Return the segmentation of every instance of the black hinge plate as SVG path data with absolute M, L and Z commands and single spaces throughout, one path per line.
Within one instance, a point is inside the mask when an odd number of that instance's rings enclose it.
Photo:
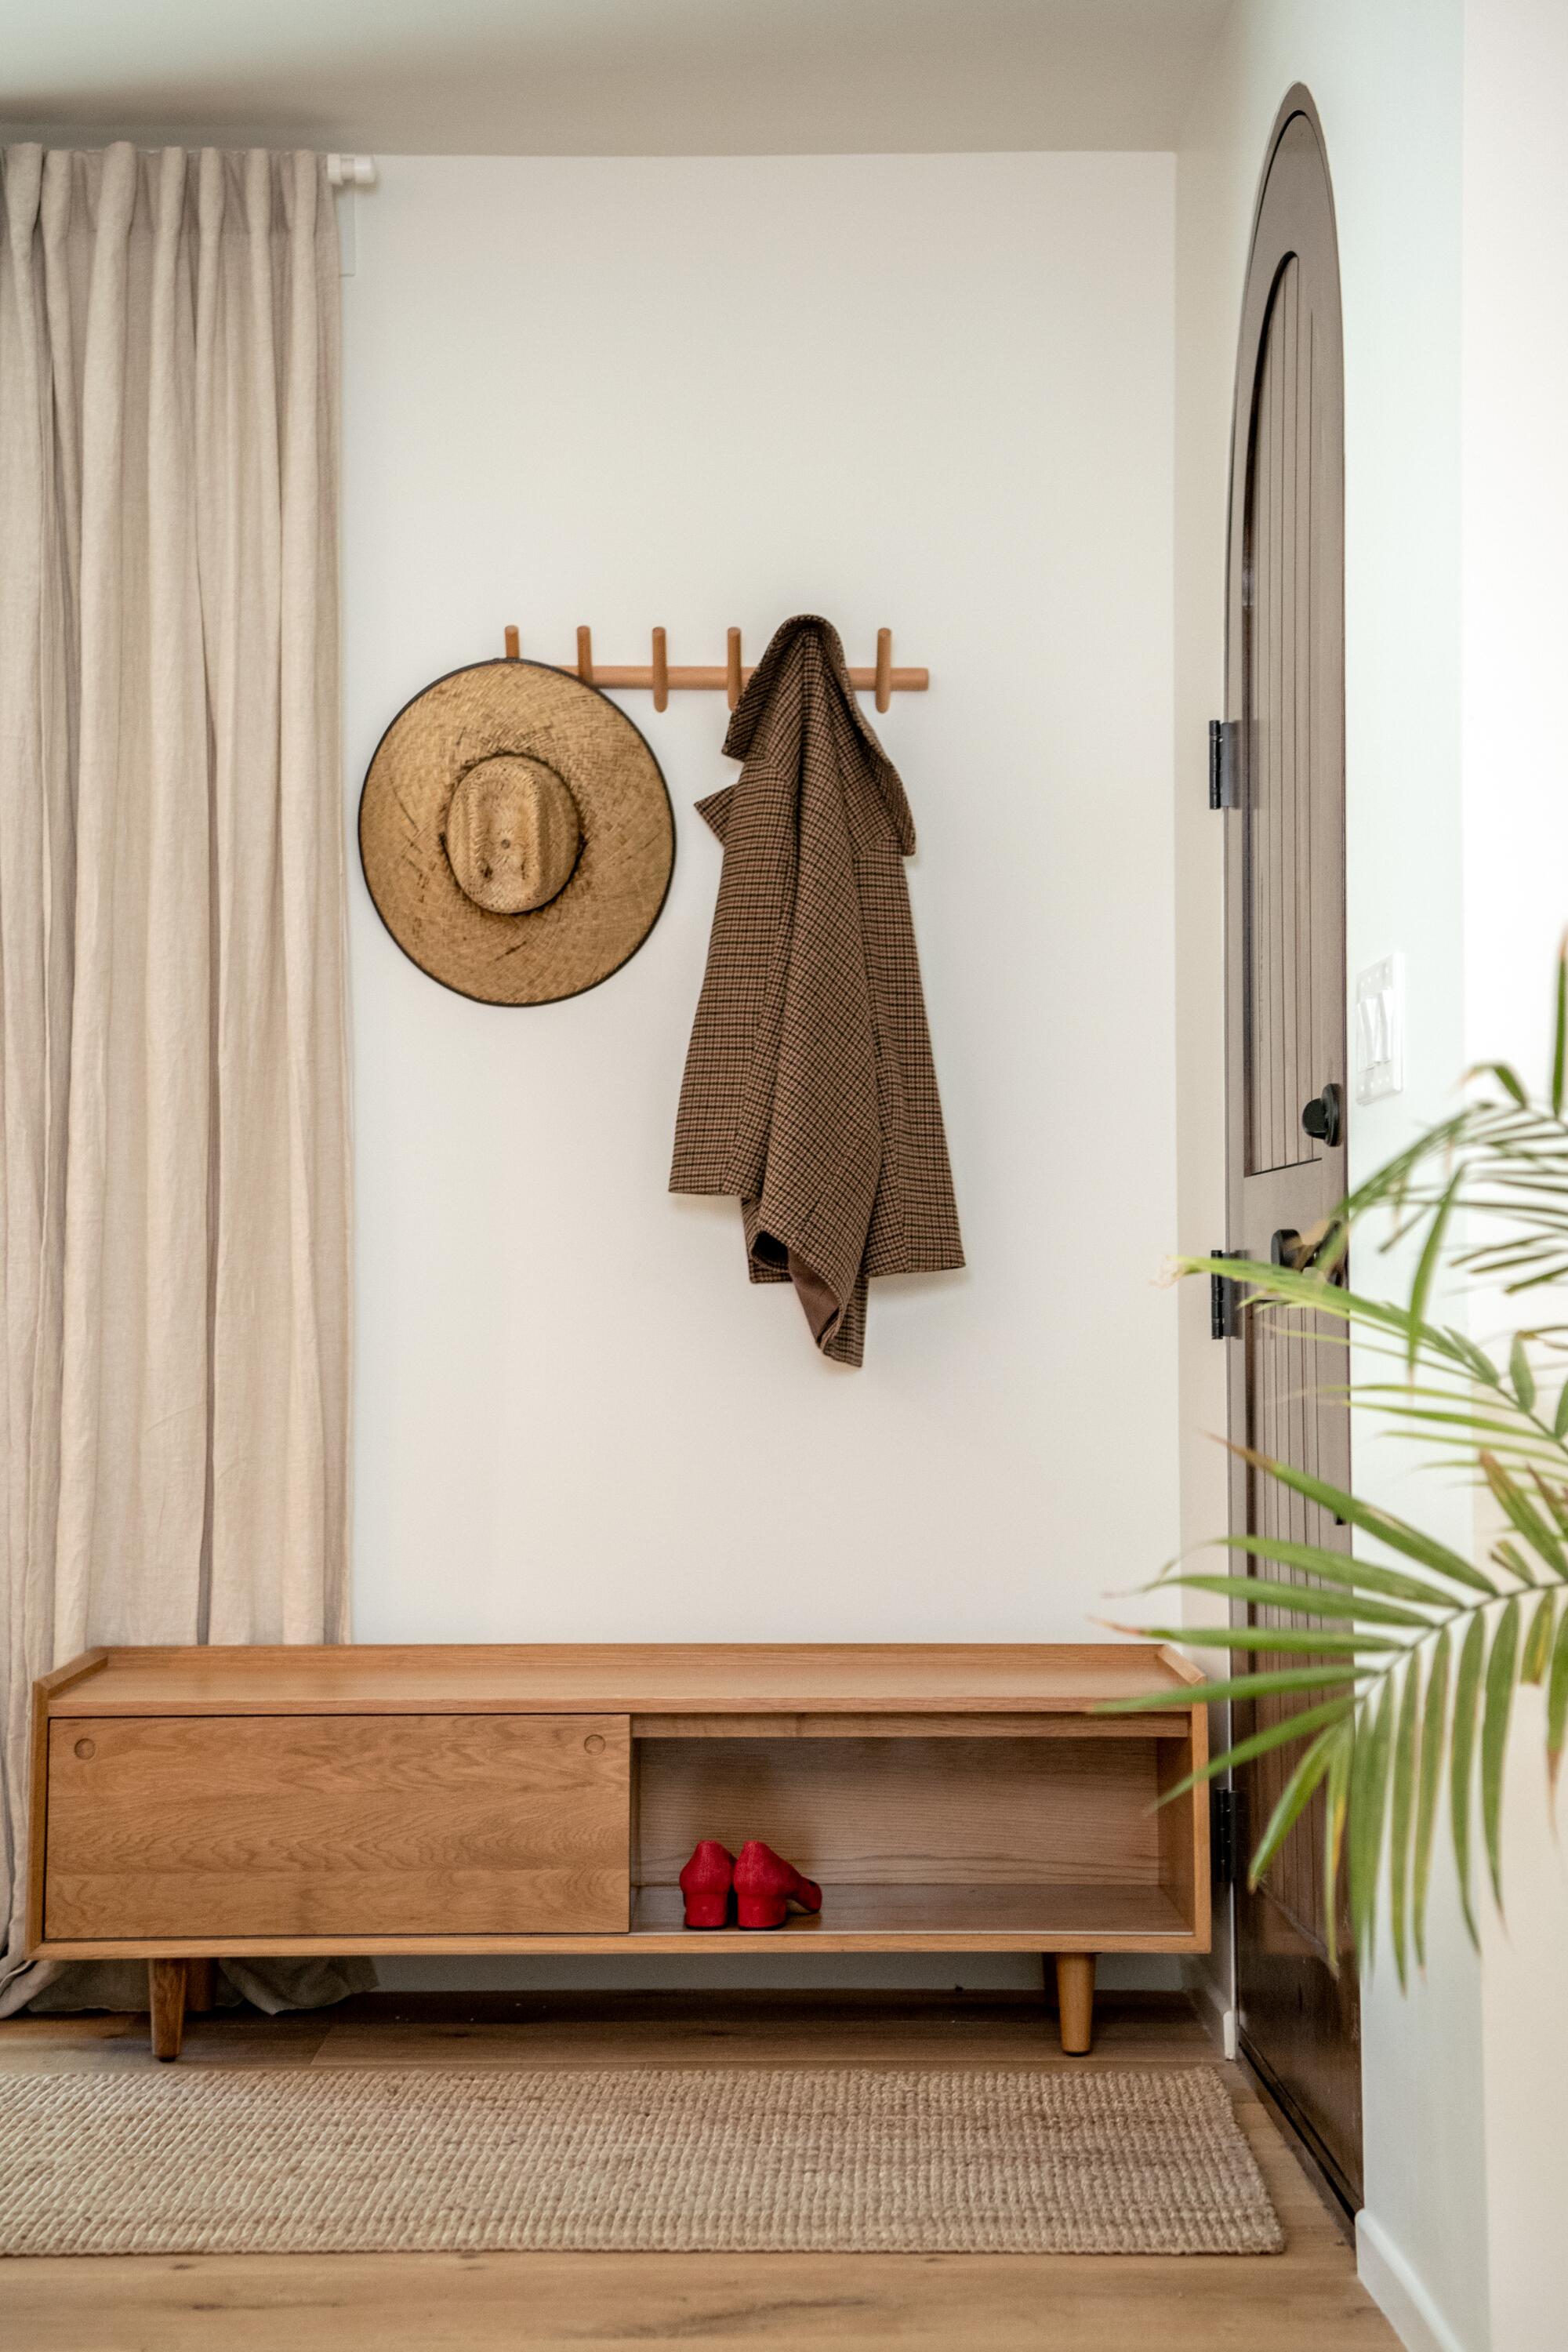
M 1233 1886 L 1240 1883 L 1239 1811 L 1237 1793 L 1232 1789 L 1216 1787 L 1213 1792 L 1212 1830 L 1214 1874 L 1219 1884 Z
M 1238 761 L 1239 721 L 1215 719 L 1209 722 L 1209 807 L 1214 810 L 1233 809 L 1240 805 Z
M 1211 1338 L 1224 1342 L 1237 1336 L 1238 1328 L 1237 1310 L 1238 1300 L 1238 1285 L 1231 1278 L 1216 1273 L 1210 1273 L 1210 1319 Z M 1240 1255 L 1216 1248 L 1210 1253 L 1211 1257 L 1221 1258 Z

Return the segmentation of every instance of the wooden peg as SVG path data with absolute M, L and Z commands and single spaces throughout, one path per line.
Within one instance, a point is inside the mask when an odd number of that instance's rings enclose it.
M 742 633 L 738 627 L 731 627 L 727 634 L 726 688 L 729 708 L 733 710 L 738 704 L 742 691 Z
M 595 674 L 590 627 L 579 625 L 576 632 L 577 652 L 577 674 L 583 682 L 591 685 L 595 684 Z
M 515 661 L 521 658 L 520 636 L 518 628 L 512 625 L 507 625 L 504 632 L 505 659 Z
M 667 653 L 667 635 L 664 627 L 653 627 L 652 635 L 651 685 L 654 709 L 661 713 L 668 707 L 668 675 Z
M 885 712 L 891 707 L 892 634 L 889 627 L 878 630 L 875 685 L 875 703 L 878 712 Z

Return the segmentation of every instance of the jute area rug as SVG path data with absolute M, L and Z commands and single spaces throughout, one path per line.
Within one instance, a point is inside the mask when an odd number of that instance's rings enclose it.
M 508 2250 L 1237 2254 L 1278 2252 L 1283 2238 L 1264 2183 L 1215 2070 L 889 2072 L 867 2069 L 268 2069 L 150 2065 L 145 2073 L 67 2073 L 0 2078 L 0 2252 L 12 2255 Z

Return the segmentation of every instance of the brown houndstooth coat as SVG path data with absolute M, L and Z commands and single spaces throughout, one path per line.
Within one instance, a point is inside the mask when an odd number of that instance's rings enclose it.
M 733 714 L 724 750 L 745 762 L 738 782 L 699 804 L 724 847 L 723 872 L 678 1113 L 671 1191 L 740 1196 L 753 1282 L 793 1281 L 818 1348 L 835 1361 L 861 1363 L 868 1276 L 958 1268 L 963 1261 L 903 867 L 914 846 L 913 824 L 900 780 L 858 707 L 837 632 L 822 618 L 800 615 L 779 628 Z

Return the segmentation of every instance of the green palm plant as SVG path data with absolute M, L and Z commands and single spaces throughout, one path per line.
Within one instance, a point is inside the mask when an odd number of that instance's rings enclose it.
M 1177 1559 L 1145 1591 L 1187 1590 L 1248 1605 L 1248 1621 L 1219 1628 L 1139 1627 L 1143 1637 L 1231 1651 L 1245 1669 L 1208 1686 L 1213 1700 L 1255 1701 L 1289 1695 L 1300 1710 L 1268 1723 L 1219 1755 L 1183 1787 L 1291 1742 L 1301 1748 L 1248 1865 L 1254 1886 L 1320 1789 L 1323 1791 L 1325 1941 L 1335 1957 L 1342 1873 L 1358 1949 L 1369 1953 L 1384 1887 L 1390 1936 L 1402 1986 L 1411 1953 L 1426 1961 L 1425 1922 L 1434 1845 L 1445 1797 L 1466 1923 L 1477 1937 L 1472 1889 L 1477 1811 L 1494 1900 L 1500 1907 L 1502 1775 L 1519 1684 L 1546 1684 L 1547 1768 L 1553 1789 L 1568 1727 L 1568 1381 L 1547 1369 L 1568 1353 L 1568 1326 L 1533 1320 L 1495 1354 L 1429 1311 L 1455 1281 L 1544 1306 L 1568 1277 L 1568 961 L 1559 957 L 1550 1090 L 1537 1098 L 1505 1063 L 1473 1071 L 1461 1109 L 1419 1138 L 1350 1196 L 1330 1222 L 1306 1270 L 1211 1257 L 1179 1260 L 1180 1274 L 1225 1276 L 1247 1286 L 1244 1313 L 1292 1315 L 1296 1331 L 1370 1351 L 1381 1377 L 1344 1385 L 1346 1398 L 1493 1501 L 1498 1531 L 1480 1563 L 1414 1524 L 1287 1464 L 1238 1449 L 1258 1471 L 1350 1525 L 1363 1547 L 1356 1554 L 1250 1532 L 1218 1538 L 1220 1548 L 1248 1556 L 1237 1573 L 1193 1570 Z M 1383 1250 L 1406 1241 L 1416 1259 L 1405 1305 L 1360 1294 L 1340 1281 L 1352 1232 L 1375 1211 L 1388 1222 Z M 1246 1667 L 1259 1654 L 1300 1662 Z

